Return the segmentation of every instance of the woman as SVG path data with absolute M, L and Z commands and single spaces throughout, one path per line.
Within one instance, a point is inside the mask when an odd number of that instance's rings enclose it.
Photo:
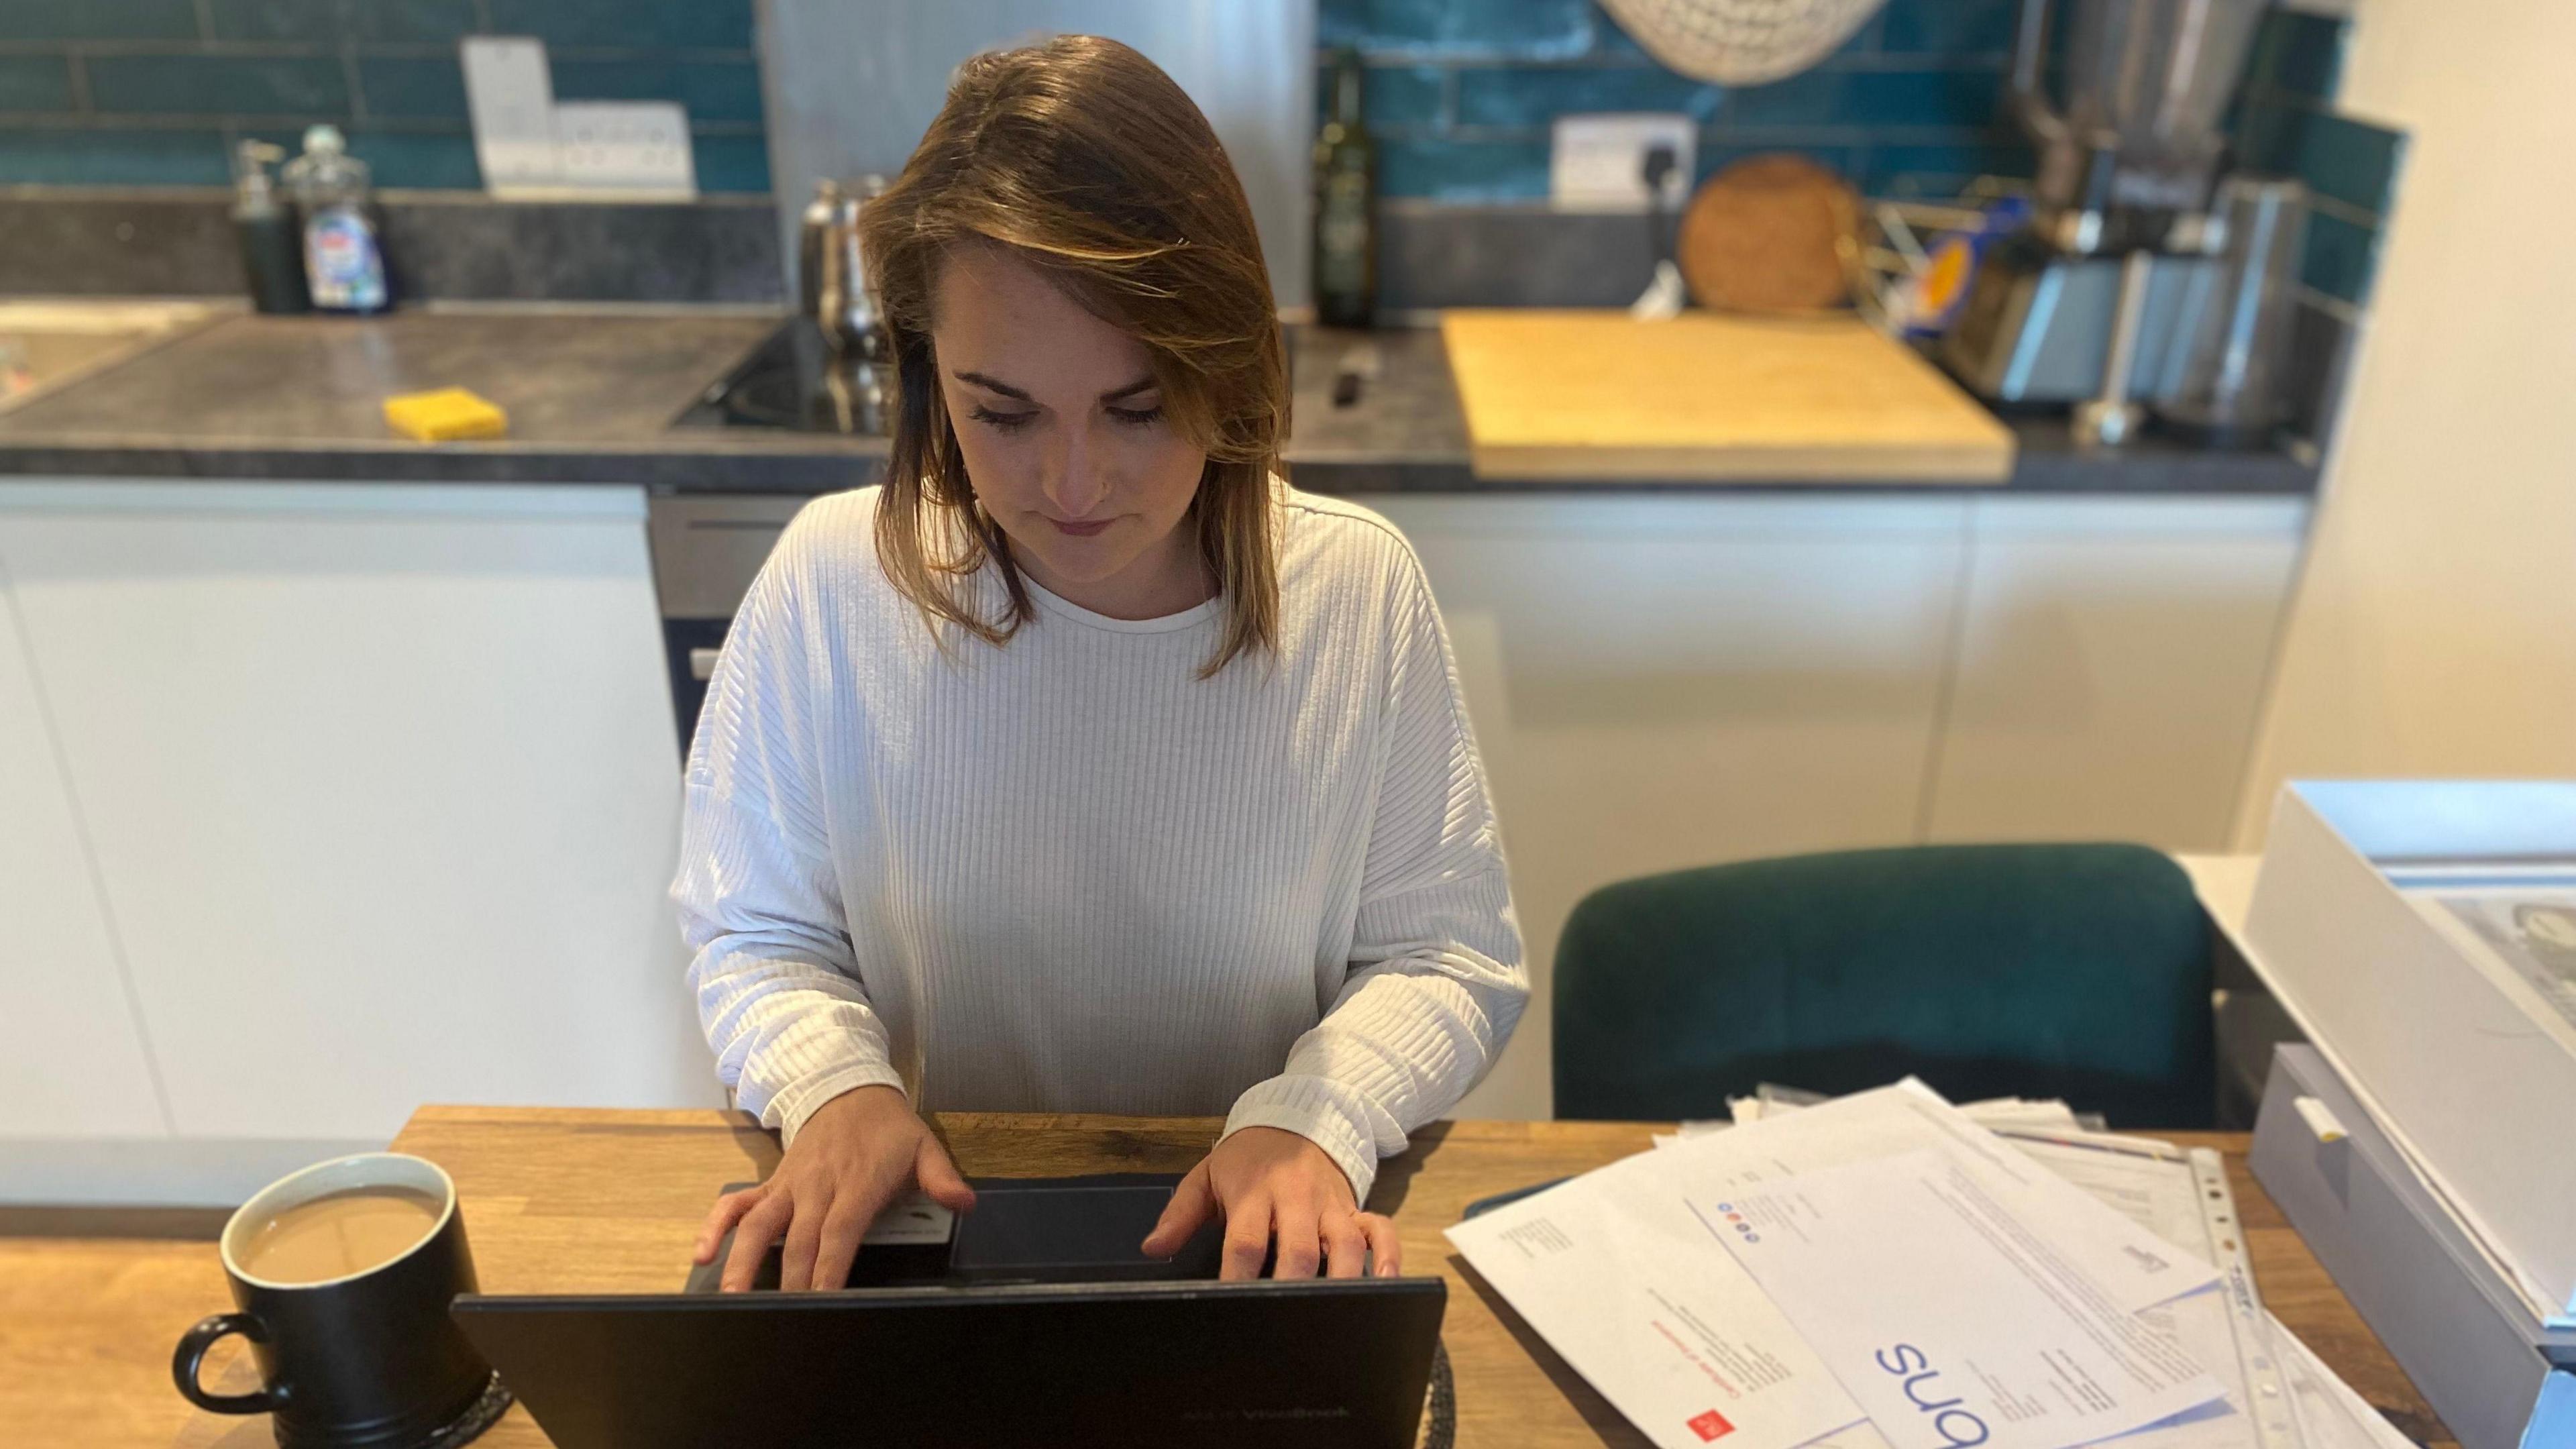
M 1182 1184 L 1144 1250 L 1168 1256 L 1214 1214 L 1225 1220 L 1224 1276 L 1254 1277 L 1275 1242 L 1277 1277 L 1398 1270 L 1392 1226 L 1362 1209 L 1379 1159 L 1459 1100 L 1503 1046 L 1527 995 L 1500 844 L 1441 625 L 1417 561 L 1395 530 L 1363 508 L 1294 492 L 1272 476 L 1289 411 L 1283 348 L 1249 207 L 1208 123 L 1168 76 L 1124 45 L 1076 36 L 969 61 L 902 175 L 861 219 L 898 386 L 885 484 L 813 502 L 784 535 L 734 623 L 691 753 L 678 903 L 702 1019 L 726 1084 L 788 1144 L 769 1182 L 720 1202 L 697 1245 L 701 1263 L 738 1222 L 723 1286 L 746 1288 L 762 1253 L 783 1235 L 783 1287 L 838 1286 L 872 1217 L 909 1187 L 963 1211 L 973 1197 L 917 1112 L 933 1108 L 1229 1115 L 1224 1137 Z

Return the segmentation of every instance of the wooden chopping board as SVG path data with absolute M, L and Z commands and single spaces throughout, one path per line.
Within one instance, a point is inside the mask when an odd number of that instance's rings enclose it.
M 2011 432 L 1933 366 L 1855 317 L 1757 318 L 1691 311 L 1668 321 L 1637 321 L 1620 311 L 1456 310 L 1443 314 L 1443 335 L 1468 424 L 1474 472 L 1495 480 L 1720 480 L 1831 483 L 2001 483 L 2011 472 L 2015 450 Z

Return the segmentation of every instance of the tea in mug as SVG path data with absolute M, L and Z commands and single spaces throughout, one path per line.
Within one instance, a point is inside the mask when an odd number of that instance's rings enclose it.
M 283 1209 L 253 1231 L 238 1258 L 240 1270 L 252 1277 L 280 1284 L 309 1284 L 351 1276 L 395 1260 L 426 1239 L 439 1224 L 445 1205 L 439 1196 L 399 1186 L 370 1186 L 325 1195 Z

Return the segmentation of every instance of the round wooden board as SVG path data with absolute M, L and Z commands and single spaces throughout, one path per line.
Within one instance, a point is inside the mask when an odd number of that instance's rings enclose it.
M 1677 249 L 1679 265 L 1693 298 L 1703 307 L 1750 313 L 1811 312 L 1846 305 L 1850 288 L 1848 263 L 1857 235 L 1857 202 L 1853 189 L 1831 170 L 1797 155 L 1778 153 L 1744 158 L 1714 175 L 1696 193 L 1683 216 Z

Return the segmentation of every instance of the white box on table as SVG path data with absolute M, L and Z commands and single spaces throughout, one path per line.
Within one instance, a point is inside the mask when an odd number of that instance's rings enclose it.
M 2542 876 L 2559 866 L 2576 872 L 2576 781 L 2364 781 L 2292 783 L 2277 801 L 2248 916 L 2246 938 L 2285 1007 L 2387 1131 L 2547 1319 L 2576 1318 L 2576 1027 L 2491 951 L 2481 960 L 2475 936 L 2423 906 L 2404 886 L 2458 870 Z

